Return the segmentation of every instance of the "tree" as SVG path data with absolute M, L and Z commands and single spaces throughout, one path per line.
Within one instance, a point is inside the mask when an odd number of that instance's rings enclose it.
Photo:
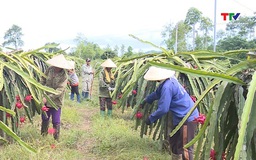
M 218 30 L 216 36 L 217 41 L 218 41 L 225 38 L 226 36 L 226 32 L 223 30 Z
M 202 14 L 203 13 L 196 8 L 192 7 L 188 10 L 185 21 L 185 25 L 186 24 L 190 26 L 192 26 L 193 35 L 192 38 L 193 38 L 192 45 L 192 50 L 194 50 L 195 46 L 194 48 L 195 40 L 195 29 L 196 31 L 195 26 L 196 24 L 201 21 Z
M 86 42 L 86 44 L 85 44 L 82 42 L 78 44 L 76 48 L 74 53 L 71 55 L 85 59 L 88 58 L 94 59 L 99 58 L 102 53 L 104 52 L 98 45 L 93 43 L 94 42 Z
M 171 23 L 165 26 L 165 27 L 161 34 L 164 39 L 164 42 L 169 50 L 173 50 L 176 48 L 174 48 L 176 41 L 176 26 L 178 26 L 177 41 L 178 43 L 177 48 L 178 46 L 177 51 L 181 52 L 182 51 L 186 51 L 187 49 L 186 34 L 188 33 L 189 29 L 187 25 L 183 23 L 185 22 L 183 21 L 179 21 L 175 26 Z
M 18 27 L 20 26 L 14 25 L 12 27 L 5 32 L 4 39 L 5 40 L 2 45 L 5 47 L 5 46 L 12 45 L 14 46 L 17 51 L 18 47 L 20 47 L 24 45 L 24 43 L 22 39 L 21 40 L 22 35 L 23 37 L 22 28 Z
M 45 48 L 45 51 L 49 53 L 52 53 L 57 52 L 61 50 L 60 48 L 57 48 L 58 45 L 60 45 L 54 42 L 50 42 L 52 43 L 46 43 L 45 46 L 53 46 L 51 47 Z
M 114 48 L 114 52 L 116 52 L 116 55 L 120 55 L 118 54 L 119 52 L 119 48 L 117 44 Z
M 202 46 L 200 47 L 197 46 L 198 49 L 204 49 L 204 50 L 208 48 L 208 47 L 212 41 L 212 39 L 209 35 L 208 37 L 209 33 L 209 31 L 213 30 L 213 24 L 211 20 L 209 19 L 211 18 L 206 17 L 202 17 L 200 23 L 200 28 L 199 26 L 200 31 L 204 32 L 203 33 L 201 37 L 202 37 L 202 41 L 200 41 L 202 44 Z
M 224 38 L 225 39 L 219 41 L 217 45 L 219 51 L 224 51 L 235 50 L 244 49 L 248 49 L 248 44 L 246 40 L 246 39 L 243 38 L 239 36 L 236 36 L 232 37 L 231 36 Z
M 101 55 L 101 59 L 104 59 L 113 58 L 117 56 L 115 52 L 111 50 L 108 50 L 104 51 L 105 52 Z
M 72 52 L 71 55 L 85 59 L 87 58 L 96 59 L 100 58 L 104 51 L 99 47 L 99 45 L 92 42 L 87 41 L 87 39 L 84 34 L 81 33 L 80 32 L 74 40 L 77 44 L 78 45 L 74 48 L 72 48 Z
M 104 48 L 104 51 L 102 55 L 101 54 L 101 59 L 104 59 L 113 58 L 117 56 L 117 53 L 114 51 L 112 49 L 109 44 Z
M 227 24 L 226 29 L 226 30 L 230 36 L 238 35 L 243 37 L 244 38 L 251 40 L 254 38 L 254 34 L 256 25 L 256 12 L 255 15 L 251 17 L 243 16 L 239 17 L 239 19 L 235 21 L 231 21 Z
M 129 57 L 132 56 L 133 52 L 133 49 L 130 45 L 127 49 L 127 51 L 124 55 L 125 57 Z
M 122 44 L 120 49 L 121 55 L 122 57 L 124 55 L 125 51 L 125 46 L 126 45 Z
M 87 44 L 87 40 L 86 36 L 82 33 L 78 33 L 75 39 L 74 40 L 77 44 L 84 43 L 82 44 Z

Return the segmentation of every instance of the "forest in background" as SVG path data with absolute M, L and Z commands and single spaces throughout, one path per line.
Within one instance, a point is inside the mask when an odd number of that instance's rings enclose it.
M 161 32 L 163 48 L 179 52 L 201 50 L 213 50 L 214 46 L 214 38 L 213 34 L 214 26 L 212 20 L 208 17 L 203 16 L 203 13 L 196 8 L 192 7 L 187 12 L 185 19 L 180 21 L 175 24 L 171 22 L 163 27 L 162 34 Z M 225 30 L 221 29 L 216 32 L 216 51 L 220 52 L 232 50 L 247 49 L 256 49 L 256 38 L 255 34 L 256 20 L 256 13 L 252 16 L 239 16 L 238 20 L 229 21 L 226 26 Z M 86 37 L 83 33 L 78 33 L 74 40 L 76 46 L 70 49 L 66 54 L 81 58 L 102 59 L 113 58 L 117 56 L 129 57 L 158 52 L 159 51 L 149 51 L 145 52 L 141 51 L 135 52 L 132 46 L 126 46 L 125 44 L 112 46 L 108 45 L 104 48 L 101 47 L 96 43 L 88 41 Z M 7 30 L 4 36 L 4 41 L 0 47 L 0 51 L 4 48 L 15 50 L 21 50 L 24 43 L 22 39 L 23 34 L 22 31 L 22 27 L 14 24 L 12 27 Z M 46 42 L 46 45 L 53 45 L 52 49 L 47 47 L 46 51 L 51 53 L 56 52 L 59 50 L 65 50 L 65 48 L 58 47 L 56 42 Z

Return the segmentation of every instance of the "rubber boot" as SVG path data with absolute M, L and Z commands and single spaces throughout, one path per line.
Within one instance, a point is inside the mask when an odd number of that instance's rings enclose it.
M 172 153 L 172 160 L 182 160 L 182 154 L 178 154 L 180 155 Z
M 108 110 L 107 113 L 108 117 L 110 117 L 111 119 L 112 115 L 112 110 Z
M 105 111 L 101 110 L 100 109 L 100 114 L 103 118 L 105 115 Z
M 59 141 L 60 128 L 60 124 L 53 124 L 53 129 L 54 127 L 55 131 L 53 135 L 55 140 Z
M 41 128 L 41 135 L 46 136 L 48 133 L 49 121 L 42 121 Z

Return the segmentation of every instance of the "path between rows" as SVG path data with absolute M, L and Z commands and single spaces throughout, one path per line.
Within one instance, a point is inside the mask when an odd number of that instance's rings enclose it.
M 96 114 L 98 113 L 98 108 L 94 108 L 88 107 L 90 108 L 84 107 L 82 108 L 80 108 L 77 110 L 79 114 L 82 118 L 81 117 L 81 122 L 79 126 L 79 128 L 80 130 L 85 132 L 88 133 L 93 132 L 91 131 L 92 127 L 92 117 Z M 84 156 L 84 160 L 92 160 L 97 159 L 96 157 L 94 158 L 90 156 L 89 158 L 88 155 L 92 155 L 92 153 L 91 152 L 95 144 L 95 140 L 96 141 L 93 137 L 88 137 L 84 139 L 79 143 L 77 144 L 77 148 L 79 152 L 81 152 Z

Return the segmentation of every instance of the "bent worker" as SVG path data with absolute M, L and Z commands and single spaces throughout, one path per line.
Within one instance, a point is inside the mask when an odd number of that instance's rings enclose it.
M 186 91 L 178 81 L 175 76 L 175 72 L 173 71 L 160 68 L 156 67 L 150 67 L 146 73 L 144 77 L 147 80 L 160 82 L 160 83 L 156 91 L 152 93 L 145 98 L 144 102 L 151 104 L 156 100 L 158 100 L 158 106 L 157 110 L 150 115 L 146 120 L 146 124 L 149 125 L 153 123 L 170 111 L 172 112 L 173 129 L 174 129 L 194 105 L 194 103 Z M 182 148 L 184 145 L 194 138 L 196 128 L 196 124 L 197 123 L 193 122 L 194 118 L 199 116 L 198 109 L 195 109 L 180 129 L 173 136 L 169 138 L 169 142 L 171 147 L 172 155 L 172 160 L 179 160 L 186 159 L 193 160 L 193 146 L 191 146 L 187 149 Z

